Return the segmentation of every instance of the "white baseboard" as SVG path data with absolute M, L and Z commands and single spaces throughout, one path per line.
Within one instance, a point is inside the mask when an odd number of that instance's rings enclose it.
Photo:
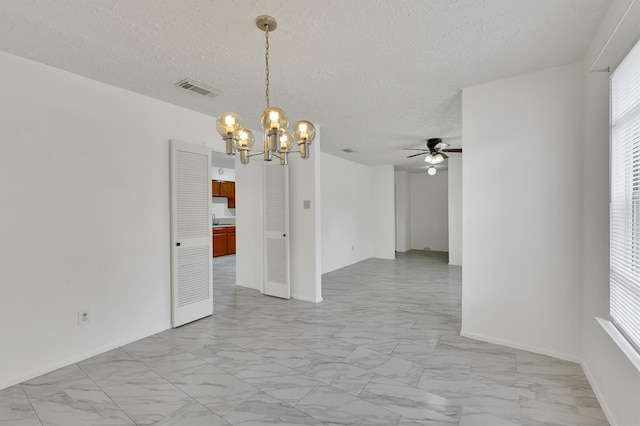
M 611 425 L 619 424 L 613 421 L 613 414 L 611 410 L 607 404 L 603 394 L 598 386 L 598 385 L 590 371 L 588 367 L 585 363 L 581 362 L 580 364 L 583 371 L 604 413 L 608 423 Z
M 262 292 L 262 290 L 254 285 L 251 285 L 236 281 L 235 285 L 239 287 L 248 288 L 248 289 L 257 290 Z
M 311 298 L 303 296 L 295 295 L 292 294 L 292 298 L 297 300 L 314 303 L 318 303 L 322 301 L 324 299 L 321 297 L 317 298 L 311 297 Z
M 298 300 L 314 303 L 318 303 L 322 301 L 322 297 L 318 298 L 312 297 L 307 297 L 303 295 L 293 294 L 292 293 L 291 298 Z M 264 294 L 263 290 L 247 285 L 245 285 L 239 282 L 236 282 L 236 286 L 237 286 L 254 290 L 260 291 L 261 294 Z
M 377 259 L 394 260 L 396 259 L 395 251 L 394 249 L 393 254 L 379 255 L 375 255 L 369 258 Z
M 132 336 L 128 336 L 110 343 L 79 354 L 74 355 L 58 361 L 47 364 L 47 365 L 5 380 L 0 382 L 0 390 L 4 389 L 9 387 L 32 379 L 39 376 L 84 360 L 109 351 L 133 342 L 153 335 L 168 329 L 171 326 L 159 327 L 142 332 Z
M 486 342 L 514 348 L 552 357 L 571 362 L 580 363 L 581 361 L 579 358 L 573 355 L 566 354 L 534 346 L 525 345 L 507 340 L 500 339 L 492 337 L 465 331 L 464 330 L 459 334 L 462 336 Z

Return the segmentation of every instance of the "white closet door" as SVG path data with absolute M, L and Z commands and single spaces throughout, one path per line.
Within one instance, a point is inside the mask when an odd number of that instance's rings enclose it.
M 265 218 L 264 253 L 264 294 L 281 298 L 290 299 L 289 266 L 289 238 L 288 167 L 280 165 L 278 161 L 264 162 L 265 184 L 264 192 L 265 196 L 264 204 Z
M 171 140 L 171 228 L 172 326 L 176 327 L 213 314 L 212 279 L 211 177 L 211 149 L 203 146 Z

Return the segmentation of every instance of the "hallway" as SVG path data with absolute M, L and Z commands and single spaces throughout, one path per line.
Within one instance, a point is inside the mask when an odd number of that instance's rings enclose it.
M 370 259 L 323 276 L 323 302 L 317 304 L 266 297 L 253 290 L 235 287 L 235 255 L 214 259 L 214 315 L 174 330 L 169 330 L 4 390 L 0 392 L 0 425 L 227 425 L 326 425 L 345 424 L 368 425 L 607 425 L 605 418 L 579 365 L 539 355 L 460 337 L 461 267 L 449 267 L 443 254 L 411 251 L 391 260 Z

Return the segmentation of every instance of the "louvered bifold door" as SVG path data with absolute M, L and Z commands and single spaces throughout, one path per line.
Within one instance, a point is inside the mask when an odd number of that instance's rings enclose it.
M 289 264 L 289 231 L 288 178 L 288 167 L 280 165 L 278 161 L 265 162 L 264 173 L 265 194 L 264 207 L 264 228 L 265 232 L 264 245 L 264 294 L 286 299 L 290 299 Z
M 212 272 L 211 185 L 211 148 L 178 141 L 171 141 L 171 224 L 172 326 L 176 327 L 213 314 L 212 285 Z

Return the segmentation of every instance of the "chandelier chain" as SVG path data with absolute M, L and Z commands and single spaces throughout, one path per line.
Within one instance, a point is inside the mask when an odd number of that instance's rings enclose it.
M 265 77 L 265 82 L 266 88 L 265 92 L 266 102 L 266 107 L 268 108 L 270 107 L 269 88 L 269 82 L 270 84 L 269 76 L 270 78 L 269 71 L 269 34 L 268 25 L 265 25 L 265 64 L 266 68 Z

